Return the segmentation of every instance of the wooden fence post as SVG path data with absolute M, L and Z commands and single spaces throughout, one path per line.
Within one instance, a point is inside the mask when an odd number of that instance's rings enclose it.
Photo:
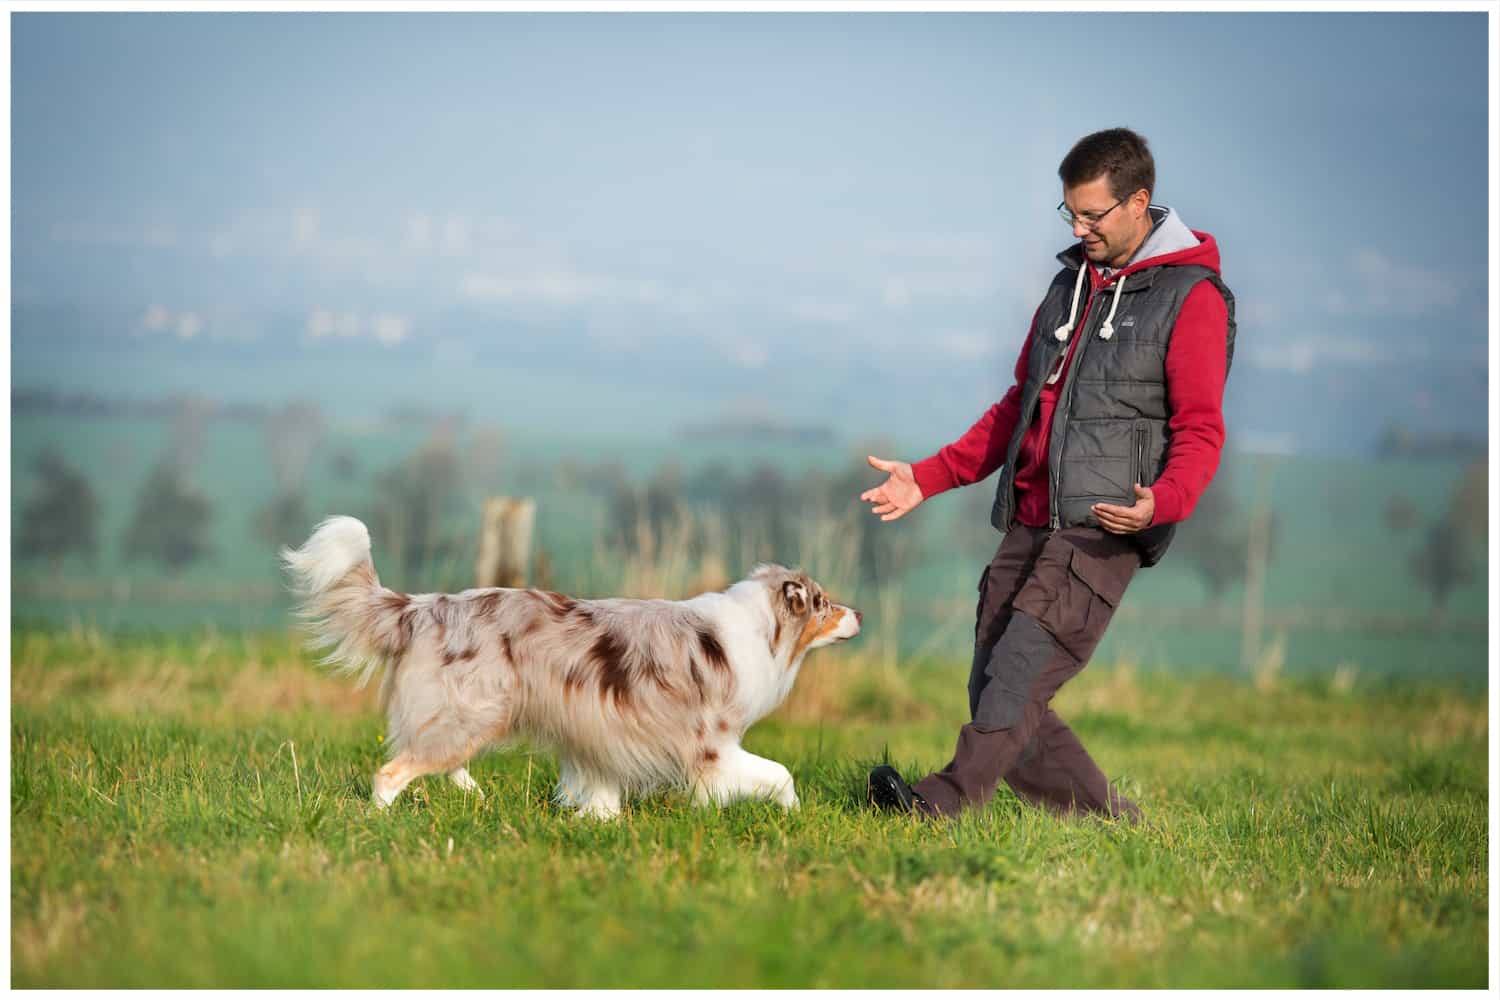
M 528 578 L 535 521 L 535 502 L 532 498 L 492 497 L 484 501 L 478 558 L 476 562 L 476 587 L 526 587 Z

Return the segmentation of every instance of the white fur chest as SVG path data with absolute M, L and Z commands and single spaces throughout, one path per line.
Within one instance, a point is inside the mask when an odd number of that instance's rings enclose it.
M 788 694 L 795 678 L 795 671 L 788 671 L 773 656 L 770 641 L 773 625 L 772 613 L 762 587 L 737 585 L 727 592 L 702 595 L 687 602 L 714 624 L 735 678 L 734 707 L 744 715 L 743 726 L 747 727 L 777 708 Z

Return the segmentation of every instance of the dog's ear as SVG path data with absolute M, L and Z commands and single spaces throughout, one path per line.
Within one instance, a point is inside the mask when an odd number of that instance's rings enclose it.
M 782 596 L 788 607 L 794 615 L 799 616 L 806 614 L 809 606 L 808 590 L 800 583 L 796 581 L 788 581 L 783 584 L 782 591 Z

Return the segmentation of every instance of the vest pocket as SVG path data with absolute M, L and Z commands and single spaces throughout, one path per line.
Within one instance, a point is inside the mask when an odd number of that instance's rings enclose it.
M 1148 487 L 1155 477 L 1154 472 L 1150 467 L 1150 426 L 1148 422 L 1139 420 L 1133 424 L 1133 450 L 1132 463 L 1134 472 L 1133 481 Z

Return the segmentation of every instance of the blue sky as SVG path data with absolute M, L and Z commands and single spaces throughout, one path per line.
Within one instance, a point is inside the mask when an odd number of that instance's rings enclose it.
M 216 340 L 259 343 L 268 309 L 292 316 L 308 341 L 340 337 L 372 359 L 396 350 L 431 394 L 479 362 L 451 315 L 490 314 L 572 330 L 633 373 L 610 405 L 640 392 L 660 405 L 640 411 L 647 432 L 708 403 L 680 390 L 682 371 L 653 389 L 648 372 L 682 356 L 736 398 L 859 434 L 907 429 L 935 446 L 956 435 L 1003 389 L 1033 307 L 1071 234 L 1056 218 L 1057 164 L 1075 139 L 1095 129 L 1125 124 L 1147 135 L 1158 162 L 1158 200 L 1217 237 L 1240 305 L 1240 347 L 1230 385 L 1231 438 L 1317 450 L 1361 448 L 1384 421 L 1483 430 L 1487 336 L 1487 31 L 1483 13 L 856 14 L 12 15 L 12 296 L 17 306 L 70 303 L 128 313 L 139 343 L 201 352 Z M 17 352 L 13 383 L 67 383 L 69 371 L 42 352 Z M 266 364 L 294 363 L 285 343 L 266 341 Z M 579 341 L 558 341 L 562 367 Z

